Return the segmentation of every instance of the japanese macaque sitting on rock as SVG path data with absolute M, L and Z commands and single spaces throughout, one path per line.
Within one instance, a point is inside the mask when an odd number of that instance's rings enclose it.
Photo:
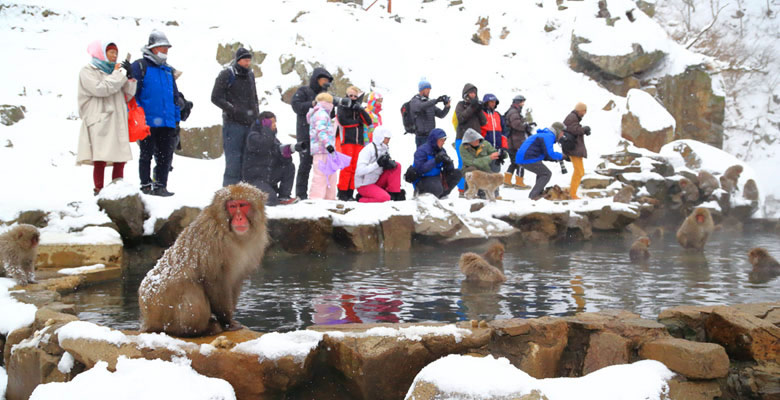
M 0 235 L 0 276 L 7 276 L 14 279 L 21 286 L 25 286 L 31 283 L 36 283 L 35 276 L 35 264 L 40 236 L 38 229 L 34 226 L 25 224 L 21 224 L 13 227 Z

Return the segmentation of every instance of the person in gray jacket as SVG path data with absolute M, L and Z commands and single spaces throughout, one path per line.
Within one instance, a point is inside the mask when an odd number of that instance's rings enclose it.
M 414 117 L 417 148 L 426 142 L 429 134 L 432 130 L 436 128 L 435 117 L 444 118 L 448 113 L 450 109 L 450 98 L 444 94 L 435 99 L 430 99 L 431 83 L 424 79 L 418 83 L 418 94 L 414 96 L 410 102 L 410 112 Z M 444 104 L 443 110 L 434 105 L 440 102 Z

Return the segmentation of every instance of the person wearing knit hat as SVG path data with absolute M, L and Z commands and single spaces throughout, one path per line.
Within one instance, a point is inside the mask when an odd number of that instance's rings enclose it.
M 225 170 L 223 174 L 223 186 L 232 185 L 242 180 L 242 156 L 247 136 L 253 123 L 259 118 L 259 106 L 254 73 L 251 67 L 252 53 L 241 46 L 234 55 L 234 60 L 223 69 L 217 76 L 212 90 L 211 101 L 222 110 L 223 123 L 222 128 L 223 147 L 225 156 Z
M 282 144 L 277 137 L 277 118 L 271 111 L 263 111 L 250 129 L 243 149 L 241 177 L 243 181 L 248 183 L 268 194 L 266 205 L 270 206 L 295 203 L 297 199 L 291 197 L 295 174 L 295 167 L 292 161 L 292 155 L 296 150 L 294 146 L 287 144 Z
M 136 80 L 128 77 L 127 67 L 129 63 L 121 64 L 116 62 L 118 50 L 116 44 L 94 41 L 86 48 L 91 60 L 79 73 L 78 95 L 79 115 L 82 122 L 79 135 L 76 163 L 80 165 L 93 165 L 93 192 L 96 196 L 104 186 L 104 170 L 107 165 L 112 165 L 112 180 L 122 179 L 124 166 L 132 157 L 129 141 L 128 114 L 126 99 L 132 98 L 136 91 Z M 114 112 L 106 113 L 106 109 Z
M 572 199 L 579 199 L 576 193 L 584 173 L 583 159 L 587 157 L 587 151 L 584 141 L 584 137 L 590 135 L 591 131 L 590 126 L 582 126 L 581 122 L 587 111 L 587 107 L 583 102 L 578 102 L 570 113 L 566 117 L 563 122 L 565 132 L 569 133 L 575 137 L 575 147 L 571 150 L 564 152 L 570 158 L 574 169 L 571 180 L 570 187 L 570 195 Z
M 425 143 L 430 132 L 436 127 L 435 118 L 444 118 L 450 110 L 450 100 L 448 96 L 442 95 L 435 99 L 429 98 L 431 90 L 431 83 L 426 79 L 422 79 L 418 84 L 418 93 L 410 100 L 410 112 L 414 119 L 415 125 L 416 145 L 418 147 Z M 444 104 L 444 108 L 439 108 L 435 106 L 440 102 Z

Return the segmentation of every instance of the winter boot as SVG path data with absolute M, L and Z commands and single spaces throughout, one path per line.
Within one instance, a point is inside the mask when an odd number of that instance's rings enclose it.
M 337 195 L 337 199 L 341 201 L 354 201 L 354 199 L 352 196 L 352 190 L 338 190 Z
M 511 183 L 512 178 L 512 174 L 508 173 L 504 173 L 504 185 L 510 187 L 512 186 L 512 181 Z
M 174 193 L 172 192 L 167 191 L 167 190 L 165 186 L 158 185 L 154 185 L 154 189 L 152 190 L 150 194 L 155 196 L 164 197 L 169 197 L 174 195 Z
M 141 185 L 141 189 L 140 187 L 141 192 L 145 194 L 150 195 L 152 194 L 153 188 L 152 184 L 151 183 L 149 184 Z
M 363 197 L 359 194 L 360 193 L 356 194 L 354 199 L 356 202 L 360 202 L 358 201 Z
M 406 200 L 405 194 L 405 190 L 402 189 L 400 192 L 389 192 L 391 199 L 391 201 L 402 201 Z
M 517 176 L 515 178 L 515 186 L 520 189 L 528 189 L 532 188 L 528 185 L 525 185 L 523 179 L 523 177 Z
M 346 191 L 347 201 L 356 201 L 356 198 L 353 197 L 354 191 L 354 189 L 350 189 Z

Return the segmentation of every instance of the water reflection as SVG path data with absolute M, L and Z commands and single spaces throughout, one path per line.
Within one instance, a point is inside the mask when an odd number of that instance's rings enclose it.
M 271 255 L 245 285 L 239 300 L 236 318 L 250 328 L 260 330 L 294 330 L 313 324 L 479 320 L 500 318 L 572 315 L 577 312 L 622 308 L 653 319 L 661 309 L 682 304 L 728 304 L 777 300 L 780 281 L 777 276 L 753 274 L 746 258 L 747 251 L 754 246 L 766 247 L 774 256 L 780 256 L 777 235 L 739 235 L 716 233 L 703 253 L 682 251 L 672 235 L 656 239 L 651 246 L 651 257 L 646 263 L 632 264 L 628 256 L 629 241 L 617 236 L 569 245 L 524 247 L 510 243 L 505 254 L 506 283 L 496 286 L 465 283 L 456 265 L 462 251 L 482 252 L 485 248 L 454 245 L 422 248 L 410 253 L 333 256 L 326 257 Z M 138 328 L 137 288 L 144 273 L 139 273 L 120 282 L 91 287 L 65 299 L 77 303 L 81 318 L 123 329 Z

